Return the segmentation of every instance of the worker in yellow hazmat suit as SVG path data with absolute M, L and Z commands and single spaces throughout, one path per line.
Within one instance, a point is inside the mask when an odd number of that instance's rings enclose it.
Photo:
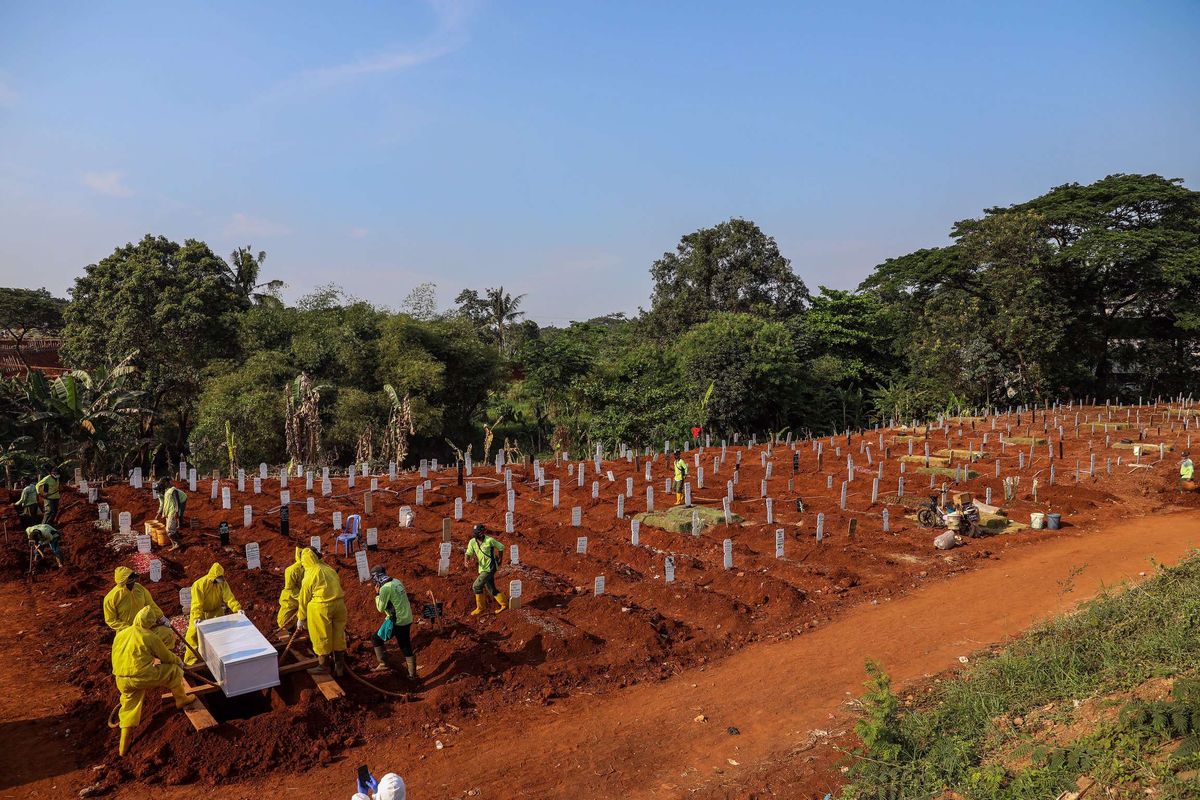
M 183 708 L 196 700 L 195 695 L 187 694 L 182 685 L 183 674 L 179 664 L 179 657 L 169 650 L 152 630 L 156 621 L 156 615 L 150 607 L 144 607 L 136 614 L 133 624 L 122 629 L 117 633 L 112 646 L 111 660 L 116 686 L 120 694 L 119 724 L 121 730 L 119 752 L 121 756 L 127 752 L 131 730 L 140 724 L 146 691 L 163 688 L 169 689 L 174 696 L 176 708 Z
M 344 672 L 346 644 L 345 631 L 347 612 L 344 596 L 337 573 L 321 559 L 321 555 L 310 546 L 302 550 L 301 557 L 304 573 L 297 609 L 297 629 L 308 630 L 314 651 L 318 657 L 319 664 L 312 672 L 326 672 L 332 656 L 333 674 L 340 675 Z
M 184 657 L 184 664 L 191 665 L 201 662 L 197 654 L 199 646 L 198 634 L 195 627 L 197 622 L 237 612 L 241 610 L 240 604 L 234 596 L 224 576 L 224 569 L 220 564 L 214 562 L 206 575 L 195 581 L 191 588 L 191 608 L 188 628 L 184 639 L 190 646 Z
M 277 616 L 277 625 L 281 631 L 288 631 L 295 625 L 300 592 L 305 570 L 301 558 L 303 548 L 295 547 L 295 561 L 284 570 L 284 585 L 279 597 L 279 610 Z
M 168 620 L 154 601 L 147 589 L 136 581 L 136 576 L 130 568 L 125 566 L 117 566 L 114 575 L 114 587 L 108 592 L 103 601 L 103 610 L 106 624 L 113 630 L 117 632 L 132 625 L 137 614 L 144 608 L 149 608 L 155 619 L 155 623 L 152 629 L 168 649 L 173 649 L 178 638 L 171 628 Z

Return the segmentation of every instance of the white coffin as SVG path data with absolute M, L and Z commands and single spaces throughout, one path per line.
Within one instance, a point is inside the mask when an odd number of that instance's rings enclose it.
M 227 696 L 231 697 L 280 685 L 277 651 L 244 614 L 239 613 L 197 622 L 196 626 L 199 642 L 199 651 L 215 679 Z

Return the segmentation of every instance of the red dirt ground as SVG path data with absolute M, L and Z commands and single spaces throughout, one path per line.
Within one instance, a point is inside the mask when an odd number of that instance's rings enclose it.
M 144 725 L 129 757 L 119 760 L 105 720 L 115 701 L 100 603 L 115 565 L 131 559 L 106 547 L 107 535 L 91 526 L 96 511 L 77 493 L 66 494 L 62 516 L 69 565 L 25 581 L 26 555 L 15 539 L 0 562 L 0 682 L 11 689 L 0 705 L 0 741 L 18 743 L 0 753 L 0 796 L 28 796 L 97 784 L 131 797 L 163 792 L 163 784 L 225 785 L 218 796 L 244 796 L 257 781 L 308 788 L 300 796 L 326 796 L 334 771 L 348 776 L 365 757 L 394 758 L 404 773 L 421 779 L 419 797 L 449 797 L 482 785 L 486 796 L 556 797 L 555 787 L 590 785 L 590 796 L 671 796 L 703 788 L 699 796 L 772 796 L 776 785 L 798 798 L 836 782 L 835 753 L 822 736 L 797 742 L 794 729 L 745 734 L 728 773 L 696 772 L 711 739 L 653 716 L 668 696 L 676 708 L 729 708 L 737 697 L 759 704 L 723 718 L 787 724 L 796 707 L 771 703 L 764 686 L 825 709 L 839 699 L 822 693 L 860 674 L 867 640 L 852 618 L 894 644 L 885 664 L 902 681 L 918 676 L 913 664 L 930 664 L 941 630 L 924 632 L 931 651 L 906 654 L 899 645 L 919 634 L 906 619 L 878 617 L 891 600 L 920 587 L 919 598 L 967 579 L 946 577 L 978 568 L 991 575 L 1014 558 L 1035 559 L 1041 550 L 1059 552 L 1122 517 L 1175 508 L 1200 508 L 1200 497 L 1174 493 L 1175 454 L 1148 470 L 1114 466 L 1132 453 L 1104 448 L 1106 433 L 1074 424 L 1076 408 L 1058 412 L 1065 435 L 1056 486 L 1041 486 L 1036 507 L 1028 491 L 1034 475 L 1047 484 L 1050 447 L 997 449 L 994 437 L 1012 423 L 1012 435 L 1044 435 L 1044 417 L 962 423 L 930 434 L 931 450 L 991 440 L 978 477 L 956 487 L 1004 497 L 992 464 L 999 455 L 1004 476 L 1016 473 L 1018 449 L 1027 453 L 1020 498 L 1008 506 L 1012 518 L 1027 521 L 1029 510 L 1059 510 L 1069 524 L 1062 532 L 1022 531 L 974 541 L 948 554 L 931 549 L 932 532 L 920 529 L 891 504 L 892 533 L 880 531 L 881 503 L 871 504 L 865 444 L 878 464 L 880 435 L 893 456 L 885 461 L 880 500 L 894 490 L 906 444 L 892 444 L 892 432 L 824 440 L 823 471 L 818 472 L 813 444 L 800 443 L 796 492 L 787 492 L 792 452 L 785 444 L 773 449 L 775 524 L 767 525 L 759 491 L 761 446 L 745 449 L 734 509 L 747 523 L 713 528 L 698 538 L 642 527 L 640 547 L 629 542 L 629 521 L 615 518 L 615 497 L 631 475 L 636 485 L 626 512 L 644 510 L 646 485 L 640 469 L 624 461 L 605 462 L 599 501 L 591 498 L 592 465 L 582 490 L 563 466 L 547 465 L 547 480 L 562 479 L 561 508 L 551 509 L 549 484 L 540 494 L 529 467 L 513 467 L 517 533 L 498 538 L 521 547 L 521 565 L 503 567 L 499 580 L 523 579 L 522 610 L 470 619 L 472 573 L 460 561 L 471 524 L 504 531 L 504 483 L 491 467 L 474 470 L 476 500 L 454 526 L 450 577 L 435 573 L 442 522 L 463 492 L 449 472 L 438 473 L 411 530 L 396 525 L 398 506 L 413 503 L 416 472 L 404 473 L 391 486 L 383 475 L 367 526 L 380 528 L 380 551 L 369 555 L 401 577 L 417 604 L 431 591 L 448 605 L 444 624 L 413 627 L 424 681 L 405 704 L 343 679 L 348 699 L 332 704 L 302 688 L 298 703 L 197 734 L 183 716 L 162 708 Z M 332 511 L 361 512 L 366 479 L 348 492 L 345 476 L 334 478 L 334 497 L 318 496 L 316 516 L 305 516 L 303 480 L 292 479 L 291 539 L 279 534 L 278 480 L 264 481 L 263 495 L 236 492 L 231 512 L 209 499 L 207 480 L 190 500 L 186 551 L 162 556 L 165 578 L 149 587 L 166 614 L 179 614 L 178 592 L 219 559 L 249 616 L 266 633 L 274 628 L 275 602 L 293 547 L 317 533 L 332 552 Z M 373 662 L 366 638 L 379 621 L 368 586 L 357 582 L 352 557 L 328 555 L 341 574 L 350 610 L 351 663 L 362 675 Z M 518 773 L 472 774 L 471 743 L 511 753 L 567 752 L 557 764 L 526 756 Z M 1189 432 L 1163 409 L 1134 411 L 1148 441 L 1186 446 Z M 130 510 L 136 531 L 155 509 L 149 492 L 121 485 L 102 491 L 114 514 Z M 696 499 L 718 505 L 738 450 L 712 475 L 716 447 L 702 455 L 708 485 Z M 970 652 L 1010 634 L 1051 608 L 1022 602 L 1024 611 L 964 647 Z M 859 465 L 844 512 L 837 505 L 848 451 Z M 662 489 L 669 465 L 660 457 L 652 465 L 657 506 L 673 501 Z M 908 464 L 906 495 L 926 495 L 929 480 Z M 243 544 L 260 542 L 263 570 L 246 571 Z M 993 582 L 988 599 L 1013 614 L 1004 581 Z M 232 544 L 224 552 L 212 534 L 222 519 L 231 522 Z M 659 735 L 622 746 L 623 725 Z M 721 539 L 733 539 L 735 569 L 722 569 Z M 676 556 L 676 584 L 661 582 L 665 554 Z M 768 673 L 750 653 L 767 653 L 787 669 Z M 840 655 L 835 671 L 813 647 L 821 641 Z M 786 558 L 774 559 L 774 532 L 786 530 Z M 1100 460 L 1096 479 L 1086 476 L 1089 442 Z M 825 513 L 825 540 L 817 545 L 813 536 L 817 511 Z M 392 691 L 407 691 L 405 680 L 369 678 Z M 595 598 L 590 587 L 596 575 L 606 575 L 606 595 Z M 254 506 L 254 525 L 241 529 L 241 505 Z M 583 507 L 583 528 L 570 527 L 571 506 Z M 587 555 L 574 553 L 577 535 L 590 537 Z M 699 680 L 716 673 L 728 676 L 709 690 Z M 612 777 L 653 775 L 658 785 Z M 1063 560 L 1041 566 L 1061 579 Z M 617 740 L 587 733 L 593 721 Z M 1073 482 L 1076 459 L 1084 465 L 1080 485 Z M 848 520 L 859 519 L 855 539 L 846 534 Z M 1079 409 L 1081 423 L 1104 410 Z M 839 716 L 826 727 L 843 731 L 848 723 Z M 805 514 L 794 511 L 796 495 L 805 498 Z M 723 719 L 705 710 L 709 729 Z M 679 780 L 662 781 L 674 766 Z

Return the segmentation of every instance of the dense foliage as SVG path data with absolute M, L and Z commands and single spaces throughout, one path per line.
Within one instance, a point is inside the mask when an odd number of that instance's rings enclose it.
M 0 304 L 10 336 L 65 318 L 63 357 L 80 375 L 108 379 L 121 363 L 122 414 L 104 418 L 102 443 L 61 408 L 46 409 L 21 380 L 0 385 L 0 405 L 7 410 L 0 433 L 9 461 L 87 462 L 90 469 L 124 470 L 136 463 L 164 468 L 182 455 L 204 469 L 289 460 L 289 453 L 318 451 L 320 460 L 338 464 L 405 451 L 410 459 L 508 447 L 521 454 L 683 440 L 695 424 L 716 435 L 772 431 L 821 432 L 987 404 L 1005 405 L 1065 396 L 1131 397 L 1189 391 L 1200 367 L 1200 194 L 1159 176 L 1115 175 L 1089 185 L 1065 184 L 1033 200 L 954 224 L 950 244 L 886 260 L 855 292 L 821 288 L 812 295 L 770 237 L 749 220 L 734 219 L 686 235 L 650 267 L 654 285 L 650 308 L 633 319 L 615 315 L 545 329 L 524 318 L 522 299 L 499 287 L 461 292 L 452 308 L 439 312 L 432 285 L 417 286 L 398 312 L 348 297 L 331 285 L 288 305 L 279 298 L 279 282 L 258 282 L 265 255 L 242 247 L 225 261 L 202 243 L 148 236 L 85 268 L 63 310 L 38 293 L 28 293 L 31 305 Z M 24 290 L 1 290 L 2 298 L 20 299 Z

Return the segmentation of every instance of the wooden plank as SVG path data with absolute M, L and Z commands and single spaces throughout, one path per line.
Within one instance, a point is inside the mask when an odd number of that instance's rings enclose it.
M 313 658 L 303 660 L 289 663 L 280 667 L 278 672 L 281 676 L 298 672 L 314 667 L 318 664 L 318 659 Z
M 190 722 L 197 731 L 215 727 L 219 724 L 204 705 L 204 701 L 197 695 L 197 701 L 182 709 Z M 197 688 L 191 687 L 186 678 L 183 680 L 184 687 L 189 693 L 197 694 Z
M 332 675 L 328 673 L 315 673 L 310 675 L 318 689 L 326 699 L 331 701 L 336 700 L 345 696 L 345 692 Z

